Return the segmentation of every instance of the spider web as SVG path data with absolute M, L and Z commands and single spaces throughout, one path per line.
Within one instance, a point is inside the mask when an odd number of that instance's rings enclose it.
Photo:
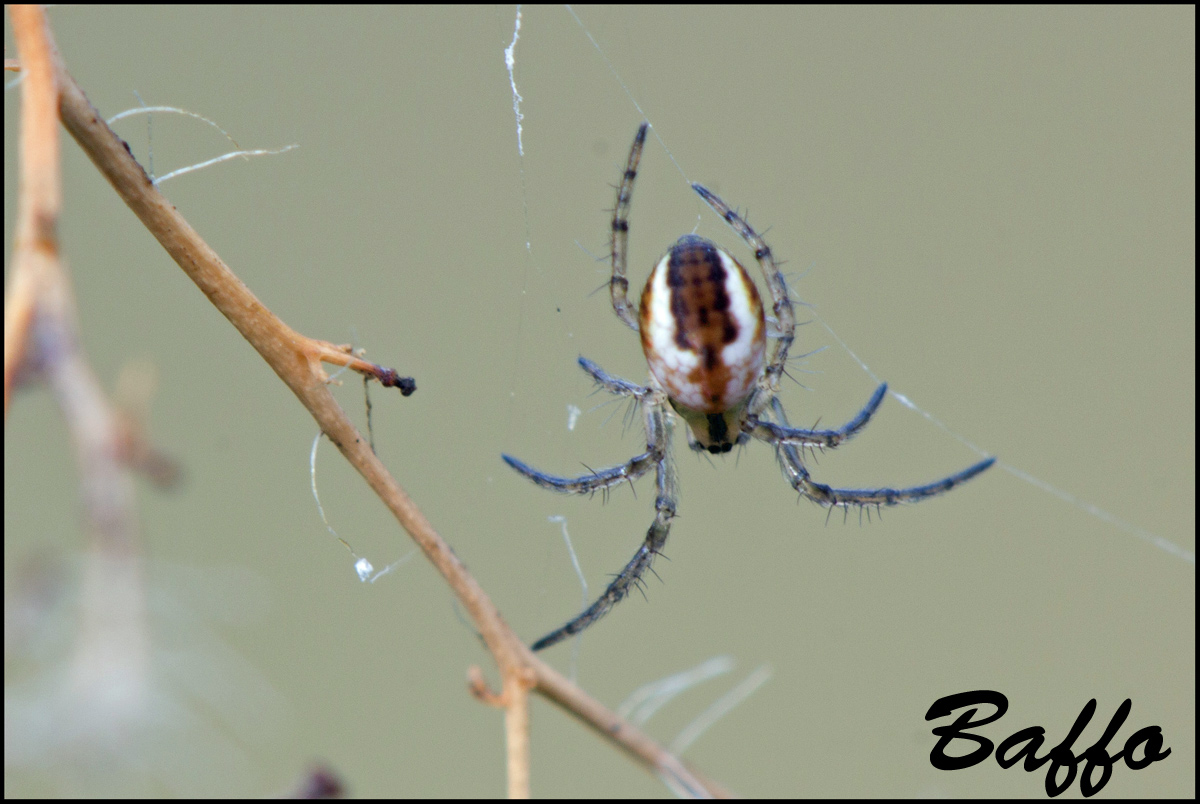
M 915 124 L 907 111 L 960 78 L 929 71 L 926 85 L 894 85 L 895 98 L 855 82 L 839 101 L 830 73 L 851 72 L 856 53 L 823 54 L 827 61 L 806 73 L 778 46 L 760 58 L 741 30 L 765 27 L 729 11 L 729 40 L 691 39 L 689 15 L 674 11 L 568 9 L 566 13 L 526 9 L 509 79 L 522 100 L 525 231 L 532 232 L 521 302 L 506 451 L 558 475 L 616 464 L 638 451 L 641 427 L 604 426 L 615 410 L 574 373 L 578 354 L 636 382 L 645 372 L 637 344 L 613 317 L 607 298 L 606 212 L 632 132 L 643 118 L 653 124 L 633 197 L 629 272 L 634 291 L 664 247 L 685 231 L 698 231 L 746 257 L 740 240 L 690 196 L 689 181 L 702 181 L 744 211 L 785 261 L 791 292 L 801 299 L 795 353 L 826 351 L 788 369 L 803 387 L 787 384 L 781 396 L 796 426 L 836 426 L 853 415 L 881 379 L 891 388 L 878 419 L 847 447 L 818 457 L 813 477 L 839 485 L 901 485 L 931 480 L 995 452 L 997 468 L 939 500 L 884 513 L 883 525 L 843 528 L 837 515 L 823 532 L 824 512 L 778 505 L 790 492 L 761 443 L 726 461 L 692 461 L 679 441 L 680 513 L 647 604 L 633 596 L 585 635 L 580 675 L 632 672 L 636 656 L 687 646 L 708 654 L 735 650 L 741 628 L 763 635 L 748 649 L 765 651 L 782 673 L 761 697 L 805 701 L 789 712 L 817 733 L 855 741 L 849 724 L 829 725 L 849 710 L 814 699 L 895 701 L 916 709 L 922 700 L 847 665 L 846 642 L 869 643 L 902 666 L 909 660 L 936 676 L 943 692 L 980 685 L 979 657 L 1038 712 L 1069 697 L 1073 712 L 1030 720 L 1069 721 L 1100 686 L 1086 682 L 1107 652 L 1125 653 L 1131 634 L 1111 618 L 1112 589 L 1135 598 L 1184 587 L 1160 613 L 1166 631 L 1191 643 L 1192 459 L 1176 440 L 1191 441 L 1189 322 L 1163 319 L 1183 345 L 1181 379 L 1159 343 L 1141 337 L 1165 301 L 1166 278 L 1191 275 L 1186 253 L 1131 288 L 1130 253 L 1100 260 L 1064 221 L 1034 221 L 1015 186 L 1022 160 L 1004 153 L 1063 137 L 1053 112 L 1021 118 L 971 157 L 999 152 L 968 193 L 953 173 L 974 168 L 954 137 L 983 135 L 945 110 Z M 636 497 L 615 490 L 611 502 L 565 500 L 533 487 L 513 489 L 531 520 L 566 513 L 585 574 L 597 586 L 627 560 L 651 516 L 652 483 L 642 482 Z M 555 531 L 540 524 L 548 557 L 534 566 L 534 582 L 543 585 L 534 637 L 573 615 L 580 589 Z M 545 38 L 575 56 L 554 63 L 588 99 L 578 119 L 565 126 L 539 77 Z M 1113 673 L 1137 701 L 1191 709 L 1190 682 L 1142 685 L 1137 669 Z M 595 177 L 550 188 L 532 177 L 549 156 L 600 165 Z M 980 579 L 942 620 L 922 603 L 944 581 L 959 575 Z M 1096 635 L 1092 658 L 1048 661 L 1059 628 Z M 1074 178 L 1052 174 L 1024 180 L 1078 209 L 1093 200 L 1064 189 Z M 809 50 L 831 20 L 799 14 L 777 25 L 800 32 Z M 827 586 L 807 597 L 818 576 L 847 564 L 875 569 Z M 545 197 L 583 210 L 567 229 L 545 212 Z M 804 785 L 838 772 L 801 761 Z M 1035 689 L 1028 674 L 1050 661 L 1055 680 Z M 984 96 L 1000 110 L 980 113 L 988 122 L 1015 109 L 1002 97 Z M 760 568 L 752 584 L 732 575 L 744 564 Z M 955 519 L 940 539 L 929 538 L 943 516 Z M 947 788 L 914 781 L 912 790 L 947 794 Z M 555 243 L 578 242 L 573 264 Z M 1143 348 L 1113 345 L 1118 330 Z M 685 618 L 702 610 L 712 632 Z M 696 564 L 720 550 L 722 567 Z M 1043 253 L 1014 245 L 1035 237 Z M 537 376 L 535 400 L 525 392 L 527 378 Z M 949 643 L 981 651 L 970 660 Z M 873 114 L 887 121 L 860 133 Z M 782 738 L 795 751 L 812 741 Z M 528 301 L 548 287 L 549 302 Z M 913 619 L 885 614 L 897 605 Z M 1160 642 L 1149 655 L 1172 652 Z M 896 729 L 923 730 L 914 720 Z
M 243 7 L 214 20 L 212 10 L 144 7 L 125 11 L 57 10 L 60 49 L 100 109 L 125 109 L 134 86 L 151 99 L 207 113 L 248 144 L 301 143 L 288 157 L 181 176 L 164 187 L 265 302 L 308 333 L 336 340 L 355 325 L 372 358 L 417 376 L 422 389 L 409 400 L 374 395 L 378 449 L 524 636 L 532 640 L 573 613 L 580 591 L 553 514 L 565 515 L 593 591 L 629 558 L 651 518 L 652 483 L 614 491 L 611 501 L 559 499 L 511 475 L 497 456 L 508 451 L 550 472 L 614 464 L 637 452 L 640 426 L 591 390 L 574 363 L 580 353 L 635 381 L 646 371 L 635 337 L 618 324 L 605 297 L 607 206 L 640 113 L 623 86 L 655 125 L 634 200 L 629 270 L 635 286 L 669 242 L 693 229 L 745 257 L 744 246 L 688 190 L 685 177 L 707 183 L 761 226 L 803 301 L 795 353 L 825 350 L 796 366 L 782 398 L 795 425 L 839 425 L 874 389 L 869 369 L 999 459 L 1187 549 L 1194 529 L 1194 183 L 1179 145 L 1195 141 L 1191 81 L 1160 80 L 1166 39 L 1135 11 L 575 8 L 525 8 L 510 77 L 502 52 L 515 42 L 513 10 L 357 10 L 358 17 Z M 688 750 L 687 759 L 743 795 L 1030 794 L 1041 778 L 985 767 L 941 775 L 924 766 L 925 710 L 936 696 L 989 685 L 1008 694 L 1014 708 L 991 738 L 1034 724 L 1062 736 L 1088 697 L 1099 699 L 1098 721 L 1131 696 L 1130 729 L 1159 723 L 1174 755 L 1145 773 L 1113 772 L 1118 794 L 1194 796 L 1194 571 L 1189 563 L 995 468 L 962 490 L 859 527 L 793 500 L 762 444 L 708 464 L 679 445 L 681 508 L 657 578 L 588 632 L 580 651 L 581 683 L 612 706 L 641 683 L 728 652 L 747 670 L 769 661 L 774 679 Z M 86 209 L 111 210 L 101 227 L 132 223 L 88 166 L 68 203 L 72 259 L 92 355 L 122 355 L 138 337 L 172 370 L 162 414 L 180 427 L 162 442 L 187 457 L 196 483 L 148 524 L 156 555 L 250 562 L 280 601 L 280 617 L 244 641 L 289 665 L 271 681 L 303 710 L 285 738 L 270 743 L 270 792 L 332 733 L 355 760 L 353 787 L 369 796 L 405 790 L 479 796 L 500 788 L 495 736 L 457 682 L 464 662 L 484 660 L 431 574 L 415 561 L 377 585 L 359 584 L 309 494 L 310 427 L 147 238 L 78 233 Z M 816 479 L 846 485 L 922 482 L 971 463 L 975 453 L 890 398 L 864 434 L 812 466 Z M 535 717 L 535 784 L 542 795 L 602 789 L 650 795 L 659 787 L 564 718 Z M 365 554 L 395 557 L 410 548 L 358 479 L 322 457 L 320 499 L 331 524 Z M 74 533 L 74 475 L 53 486 L 21 456 L 6 474 L 6 536 Z M 10 455 L 42 455 L 58 421 L 31 421 L 28 400 L 7 434 Z M 685 693 L 647 726 L 665 742 L 716 697 L 709 688 Z M 192 164 L 174 122 L 155 116 L 156 165 Z M 348 382 L 341 398 L 348 411 L 362 410 L 360 388 Z M 522 160 L 513 110 L 513 85 L 520 91 Z M 84 162 L 68 143 L 67 165 Z
M 1194 551 L 1165 536 L 1121 517 L 1088 499 L 1085 493 L 1073 493 L 1015 461 L 1005 459 L 1004 443 L 981 445 L 946 422 L 931 410 L 920 405 L 906 392 L 904 382 L 890 378 L 889 397 L 917 414 L 951 439 L 963 445 L 978 458 L 999 454 L 997 467 L 1020 481 L 1069 505 L 1117 531 L 1136 537 L 1189 564 L 1195 564 Z M 590 45 L 600 57 L 615 86 L 637 113 L 638 117 L 652 122 L 651 138 L 666 154 L 685 185 L 689 185 L 696 178 L 689 175 L 658 128 L 653 127 L 654 118 L 639 101 L 634 90 L 623 80 L 617 67 L 576 10 L 567 5 L 566 10 Z M 525 152 L 522 138 L 524 117 L 520 108 L 521 97 L 516 80 L 517 62 L 515 54 L 521 26 L 522 13 L 518 6 L 512 42 L 504 53 L 513 95 L 517 145 L 521 160 L 521 193 L 526 226 L 526 246 L 532 258 L 528 204 L 524 168 Z M 834 344 L 877 384 L 884 379 L 872 369 L 822 315 L 816 304 L 806 304 L 797 311 L 802 321 L 806 311 L 810 320 L 825 330 Z M 524 359 L 528 346 L 518 339 L 518 360 Z M 633 224 L 636 230 L 644 223 L 635 211 Z M 789 290 L 795 295 L 798 289 L 793 276 Z M 528 272 L 523 280 L 523 296 L 529 280 Z M 903 311 L 900 310 L 898 326 L 903 327 Z M 568 429 L 574 429 L 575 419 L 571 417 Z M 645 192 L 644 187 L 638 187 L 638 195 Z

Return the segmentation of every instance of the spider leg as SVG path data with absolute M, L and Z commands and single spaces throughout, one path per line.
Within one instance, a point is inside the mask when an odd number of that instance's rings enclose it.
M 772 296 L 775 325 L 774 347 L 769 361 L 765 367 L 763 377 L 747 405 L 748 414 L 756 416 L 766 410 L 779 386 L 779 380 L 785 369 L 788 352 L 794 339 L 795 321 L 793 306 L 785 280 L 776 263 L 769 245 L 750 225 L 720 198 L 698 183 L 693 183 L 692 187 L 745 241 L 753 251 Z
M 648 451 L 634 457 L 623 464 L 575 477 L 565 477 L 546 474 L 507 454 L 500 456 L 508 465 L 537 485 L 560 493 L 586 494 L 609 489 L 624 482 L 631 482 L 640 477 L 656 464 L 658 460 L 653 441 L 648 435 Z M 604 389 L 618 396 L 633 396 L 639 403 L 652 404 L 647 402 L 653 392 L 648 388 L 608 374 L 594 362 L 581 357 L 578 364 Z
M 630 589 L 638 586 L 645 572 L 650 568 L 654 558 L 665 545 L 676 510 L 676 482 L 670 449 L 670 416 L 665 407 L 665 398 L 657 394 L 647 402 L 647 423 L 648 445 L 655 456 L 657 493 L 655 502 L 656 516 L 637 552 L 596 601 L 578 616 L 535 642 L 531 647 L 533 651 L 539 651 L 583 630 L 603 616 L 628 594 Z
M 594 362 L 581 356 L 578 361 L 581 368 L 602 388 L 610 393 L 620 396 L 631 396 L 640 400 L 644 398 L 651 392 L 650 388 L 639 385 L 607 373 Z
M 641 583 L 641 577 L 650 566 L 654 557 L 662 548 L 666 542 L 674 510 L 660 507 L 642 545 L 633 558 L 608 586 L 603 594 L 587 609 L 569 622 L 538 640 L 531 647 L 533 651 L 539 651 L 583 630 L 599 619 L 628 594 L 630 589 Z
M 974 477 L 989 468 L 996 461 L 994 457 L 986 459 L 962 471 L 929 484 L 901 489 L 882 488 L 878 489 L 847 489 L 835 488 L 813 481 L 800 460 L 797 447 L 789 445 L 778 446 L 785 474 L 790 484 L 802 495 L 823 506 L 888 506 L 919 501 L 948 491 Z
M 634 331 L 639 331 L 637 308 L 627 298 L 629 282 L 626 273 L 627 265 L 629 218 L 633 186 L 642 152 L 649 123 L 644 122 L 639 128 L 633 142 L 617 194 L 611 226 L 611 244 L 612 276 L 610 282 L 610 289 L 613 308 L 618 317 Z
M 789 427 L 785 424 L 779 424 L 759 419 L 748 420 L 751 435 L 759 439 L 778 446 L 784 444 L 801 446 L 834 448 L 853 437 L 867 424 L 882 402 L 887 390 L 887 383 L 879 386 L 862 410 L 849 422 L 836 430 L 812 430 Z
M 616 486 L 627 481 L 631 482 L 645 474 L 656 462 L 656 456 L 650 452 L 646 452 L 632 458 L 624 464 L 575 477 L 565 477 L 550 475 L 535 469 L 508 454 L 502 454 L 502 459 L 516 471 L 537 485 L 558 492 L 572 494 L 586 494 Z
M 805 497 L 823 506 L 864 506 L 873 505 L 879 507 L 919 501 L 945 492 L 969 480 L 989 468 L 996 461 L 994 457 L 986 459 L 964 470 L 931 483 L 902 489 L 883 488 L 877 489 L 839 489 L 813 481 L 803 462 L 800 452 L 801 447 L 785 442 L 776 442 L 777 453 L 786 478 L 793 488 Z M 863 411 L 847 427 L 861 421 L 859 428 L 869 419 L 872 401 L 878 406 L 877 397 L 881 400 L 887 386 L 881 386 Z M 786 427 L 786 416 L 779 399 L 772 399 L 772 410 Z

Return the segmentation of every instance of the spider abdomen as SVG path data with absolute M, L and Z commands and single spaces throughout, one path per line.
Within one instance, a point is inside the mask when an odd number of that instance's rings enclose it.
M 651 372 L 676 407 L 700 414 L 702 419 L 738 408 L 751 395 L 762 370 L 765 351 L 765 323 L 762 303 L 758 291 L 746 271 L 732 256 L 712 242 L 694 235 L 683 236 L 673 245 L 654 268 L 642 294 L 639 325 L 643 349 Z

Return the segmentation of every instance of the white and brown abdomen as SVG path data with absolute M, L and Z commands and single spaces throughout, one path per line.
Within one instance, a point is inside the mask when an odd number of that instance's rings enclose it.
M 765 350 L 765 322 L 761 297 L 746 271 L 729 253 L 702 237 L 687 234 L 676 242 L 654 268 L 642 294 L 639 325 L 643 349 L 652 375 L 690 426 L 698 444 L 712 453 L 727 452 L 740 438 L 739 412 L 754 390 L 763 366 Z

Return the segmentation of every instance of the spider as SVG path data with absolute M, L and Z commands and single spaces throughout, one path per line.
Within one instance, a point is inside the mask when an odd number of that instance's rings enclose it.
M 610 375 L 592 361 L 580 356 L 579 365 L 604 391 L 635 400 L 644 413 L 647 450 L 621 465 L 573 478 L 547 475 L 506 454 L 501 456 L 508 465 L 539 486 L 562 493 L 589 494 L 637 479 L 653 468 L 656 474 L 655 518 L 636 554 L 594 603 L 571 621 L 533 643 L 532 650 L 539 651 L 589 627 L 629 593 L 664 547 L 676 509 L 677 485 L 671 454 L 673 412 L 685 421 L 690 448 L 719 455 L 754 438 L 773 444 L 786 479 L 799 494 L 824 507 L 880 507 L 918 501 L 948 491 L 991 467 L 994 457 L 930 484 L 902 489 L 840 489 L 813 481 L 803 462 L 803 448 L 835 448 L 856 435 L 866 425 L 886 395 L 887 383 L 879 385 L 864 408 L 850 421 L 836 430 L 810 430 L 790 427 L 777 394 L 794 335 L 795 321 L 787 286 L 764 239 L 726 203 L 699 183 L 690 185 L 749 245 L 762 271 L 773 303 L 773 331 L 769 332 L 760 295 L 744 267 L 722 247 L 698 235 L 683 235 L 654 266 L 637 306 L 628 300 L 627 253 L 631 196 L 648 127 L 644 122 L 637 131 L 618 190 L 611 225 L 611 302 L 618 318 L 639 334 L 651 375 L 644 386 Z M 766 356 L 768 337 L 773 341 L 769 360 Z

